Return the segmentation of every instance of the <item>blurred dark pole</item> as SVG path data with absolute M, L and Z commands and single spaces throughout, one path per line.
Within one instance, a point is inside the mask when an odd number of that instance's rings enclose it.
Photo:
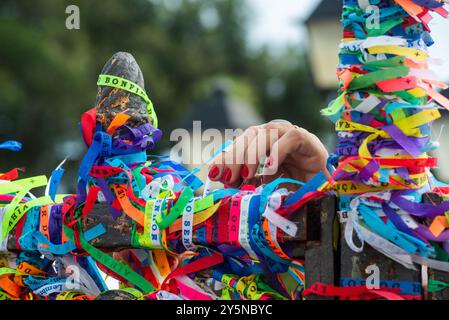
M 324 0 L 318 5 L 305 22 L 308 34 L 308 58 L 311 68 L 312 75 L 311 76 L 315 85 L 320 92 L 326 103 L 335 98 L 338 82 L 335 70 L 338 63 L 338 47 L 342 34 L 342 27 L 340 22 L 340 18 L 342 10 L 342 5 L 341 0 Z

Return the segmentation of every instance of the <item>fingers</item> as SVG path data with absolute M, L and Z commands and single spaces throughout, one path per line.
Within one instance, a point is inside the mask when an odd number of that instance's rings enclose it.
M 241 171 L 244 164 L 245 156 L 246 151 L 252 143 L 257 137 L 258 127 L 252 127 L 243 134 L 236 139 L 231 150 L 224 155 L 225 163 L 223 174 L 221 181 L 226 185 L 232 187 L 236 187 L 240 186 L 243 180 Z
M 303 170 L 306 175 L 306 181 L 320 171 L 324 172 L 326 176 L 329 176 L 326 166 L 327 160 L 329 155 L 326 149 L 323 144 L 317 136 L 311 133 L 306 131 L 306 138 L 300 146 L 298 150 L 298 159 L 302 159 L 300 160 L 301 165 L 300 169 Z
M 303 139 L 303 143 L 299 145 L 297 152 L 305 156 L 312 157 L 323 157 L 327 159 L 328 153 L 326 149 L 320 139 L 315 135 L 302 128 L 295 126 L 295 127 L 299 133 L 298 139 L 302 137 Z
M 283 164 L 287 157 L 294 154 L 293 158 L 296 163 L 297 171 L 303 171 L 308 177 L 310 173 L 313 175 L 321 170 L 325 170 L 328 153 L 321 141 L 313 134 L 302 128 L 294 126 L 277 141 L 273 145 L 266 165 L 263 174 L 266 175 L 272 175 L 276 173 L 280 165 Z
M 244 164 L 245 151 L 253 139 L 257 136 L 258 128 L 256 127 L 250 127 L 241 135 L 235 139 L 234 143 L 223 152 L 215 158 L 209 168 L 209 178 L 213 181 L 220 181 L 226 184 L 234 183 L 240 179 L 240 172 L 243 162 Z
M 245 173 L 244 179 L 251 179 L 255 177 L 258 168 L 261 163 L 262 159 L 270 153 L 271 147 L 280 137 L 284 134 L 285 130 L 280 130 L 281 128 L 275 125 L 272 126 L 266 125 L 263 129 L 259 130 L 257 135 L 255 139 L 250 144 L 245 153 L 245 163 L 243 168 L 245 168 Z
M 299 149 L 301 144 L 303 143 L 306 138 L 303 132 L 293 127 L 291 128 L 281 137 L 272 145 L 269 156 L 264 167 L 263 174 L 265 176 L 275 175 L 279 167 L 290 154 Z

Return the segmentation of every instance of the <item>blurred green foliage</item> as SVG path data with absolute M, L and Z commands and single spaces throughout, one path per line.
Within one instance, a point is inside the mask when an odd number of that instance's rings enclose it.
M 251 101 L 265 119 L 284 118 L 317 132 L 328 126 L 318 113 L 323 102 L 313 86 L 304 53 L 301 48 L 292 48 L 274 58 L 267 48 L 251 49 L 246 43 L 247 30 L 250 26 L 251 13 L 243 0 L 126 0 L 35 0 L 0 0 L 0 141 L 15 139 L 24 143 L 23 151 L 16 154 L 1 151 L 0 171 L 25 166 L 29 175 L 41 173 L 48 174 L 76 144 L 67 144 L 68 141 L 81 142 L 78 125 L 81 113 L 92 107 L 95 100 L 97 76 L 105 62 L 115 51 L 127 51 L 135 56 L 144 73 L 146 89 L 155 105 L 162 129 L 167 132 L 178 124 L 196 101 L 207 95 L 211 83 L 218 77 L 226 77 L 245 87 L 241 92 L 250 92 Z M 64 10 L 70 3 L 80 7 L 81 30 L 68 30 L 65 26 L 67 15 Z M 167 133 L 163 145 L 169 145 Z M 79 161 L 79 154 L 73 161 Z

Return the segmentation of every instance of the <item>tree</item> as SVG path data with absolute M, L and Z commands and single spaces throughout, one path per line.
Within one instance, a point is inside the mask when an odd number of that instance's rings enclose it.
M 72 184 L 83 150 L 77 124 L 82 113 L 93 106 L 96 93 L 96 78 L 103 65 L 115 51 L 130 51 L 140 64 L 145 77 L 146 90 L 153 101 L 166 137 L 160 146 L 168 146 L 168 132 L 176 126 L 195 101 L 206 95 L 207 84 L 218 76 L 236 79 L 248 87 L 255 105 L 267 119 L 283 117 L 299 123 L 307 118 L 305 126 L 311 129 L 319 128 L 318 110 L 320 101 L 307 78 L 307 66 L 303 63 L 285 64 L 284 59 L 276 60 L 263 48 L 258 52 L 250 51 L 246 44 L 249 12 L 243 0 L 228 0 L 166 1 L 161 0 L 55 1 L 2 0 L 0 7 L 0 60 L 0 111 L 0 141 L 14 139 L 24 142 L 24 150 L 16 154 L 2 153 L 0 172 L 16 166 L 27 166 L 27 175 L 49 173 L 67 153 L 72 153 L 72 163 L 68 163 L 70 179 L 67 184 Z M 67 30 L 65 8 L 72 4 L 79 6 L 81 21 L 80 30 Z M 303 55 L 297 49 L 286 53 L 285 58 L 298 62 Z M 273 78 L 285 88 L 277 95 L 272 95 Z

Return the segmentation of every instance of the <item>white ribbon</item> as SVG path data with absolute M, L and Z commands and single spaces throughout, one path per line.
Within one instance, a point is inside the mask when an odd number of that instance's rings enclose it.
M 267 206 L 263 214 L 263 215 L 268 221 L 276 226 L 292 237 L 296 236 L 298 227 L 295 223 L 281 216 L 275 212 L 282 204 L 282 196 L 289 192 L 286 190 L 278 190 L 272 194 L 268 199 Z
M 413 255 L 412 258 L 414 262 L 422 265 L 426 265 L 430 268 L 436 270 L 447 272 L 449 272 L 449 262 L 445 262 L 431 259 L 417 255 Z
M 408 269 L 417 270 L 414 265 L 411 255 L 406 251 L 387 240 L 372 232 L 360 224 L 358 220 L 359 219 L 357 209 L 361 202 L 365 202 L 369 196 L 375 195 L 382 198 L 386 201 L 392 196 L 387 192 L 382 193 L 368 193 L 353 199 L 350 204 L 351 211 L 348 212 L 348 221 L 345 227 L 345 240 L 349 247 L 354 251 L 358 253 L 362 252 L 364 247 L 365 242 L 372 246 L 376 250 L 382 253 L 393 260 L 399 263 Z M 353 241 L 354 230 L 362 245 L 358 248 Z
M 162 204 L 164 199 L 157 199 L 154 204 L 153 209 L 151 220 L 151 227 L 150 232 L 152 248 L 158 248 L 163 249 L 160 242 L 160 234 L 161 232 L 159 227 L 156 222 L 156 218 L 160 213 L 162 210 Z
M 157 299 L 160 300 L 186 300 L 184 299 L 183 299 L 177 295 L 171 293 L 167 291 L 161 290 L 159 290 L 156 294 Z
M 408 46 L 408 42 L 404 39 L 399 37 L 383 36 L 378 36 L 376 37 L 370 37 L 363 41 L 362 44 L 362 48 L 365 49 L 372 47 L 381 46 L 397 46 L 406 47 Z
M 193 228 L 194 208 L 195 198 L 191 198 L 188 202 L 184 209 L 182 216 L 182 243 L 185 248 L 192 251 L 196 250 L 196 246 L 194 245 L 192 240 L 193 238 Z
M 86 270 L 77 263 L 72 256 L 66 256 L 58 258 L 58 259 L 64 267 L 64 270 L 61 271 L 65 277 L 74 278 L 75 276 L 79 276 L 79 279 L 74 279 L 75 281 L 74 285 L 79 285 L 82 291 L 89 295 L 96 296 L 101 293 L 101 292 L 97 285 L 93 279 Z M 66 273 L 70 268 L 73 273 Z
M 141 195 L 145 198 L 147 199 L 156 198 L 159 194 L 161 186 L 161 179 L 159 178 L 155 178 L 150 184 L 146 185 L 144 189 L 141 191 Z
M 248 222 L 249 214 L 249 207 L 251 199 L 254 195 L 244 195 L 241 201 L 241 209 L 239 225 L 239 231 L 238 240 L 243 249 L 249 254 L 251 258 L 257 260 L 257 255 L 252 249 L 250 245 L 249 236 Z
M 368 113 L 376 107 L 381 103 L 380 99 L 373 95 L 370 95 L 369 97 L 363 100 L 362 101 L 354 110 L 364 113 Z

